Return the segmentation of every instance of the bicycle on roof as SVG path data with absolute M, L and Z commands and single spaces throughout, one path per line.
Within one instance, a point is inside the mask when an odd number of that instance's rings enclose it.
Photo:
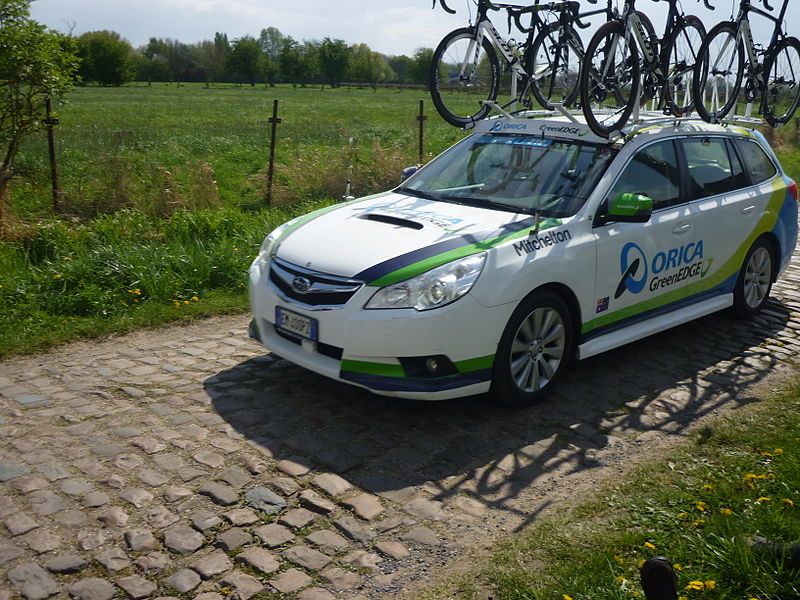
M 572 24 L 587 28 L 580 18 L 601 14 L 613 17 L 612 0 L 607 0 L 607 7 L 580 13 L 578 1 L 539 3 L 527 7 L 494 3 L 489 0 L 477 0 L 477 14 L 474 24 L 454 30 L 444 37 L 434 52 L 430 80 L 431 96 L 437 111 L 447 122 L 463 128 L 489 115 L 502 86 L 502 73 L 499 55 L 510 74 L 510 101 L 498 107 L 502 112 L 534 109 L 534 99 L 544 108 L 551 109 L 556 102 L 569 106 L 577 96 L 577 72 L 583 52 L 583 44 Z M 487 13 L 506 9 L 510 32 L 512 19 L 520 32 L 527 36 L 523 43 L 504 39 L 492 23 Z M 558 22 L 547 22 L 541 15 L 545 13 L 558 13 Z M 446 12 L 455 13 L 443 0 L 437 0 Z M 528 15 L 532 18 L 529 27 L 522 24 L 522 18 Z
M 581 106 L 588 125 L 598 135 L 607 137 L 623 128 L 637 108 L 651 100 L 656 100 L 656 108 L 666 115 L 681 116 L 691 111 L 694 105 L 690 83 L 699 49 L 705 35 L 705 29 L 697 17 L 683 14 L 677 7 L 678 0 L 669 0 L 669 11 L 662 38 L 658 38 L 648 18 L 635 8 L 635 0 L 626 0 L 621 16 L 601 26 L 589 42 L 580 71 L 580 90 Z M 703 0 L 706 7 L 714 10 L 707 0 Z
M 749 118 L 756 96 L 761 95 L 760 113 L 770 126 L 778 126 L 790 121 L 800 102 L 800 40 L 785 35 L 783 24 L 789 0 L 784 0 L 778 17 L 768 13 L 774 9 L 766 0 L 762 0 L 766 11 L 753 6 L 751 0 L 740 0 L 738 15 L 735 20 L 721 22 L 712 29 L 700 48 L 696 67 L 693 74 L 692 87 L 699 116 L 707 122 L 718 122 L 735 110 L 744 78 L 744 96 L 747 105 L 745 116 Z M 751 12 L 773 21 L 773 31 L 770 44 L 764 49 L 753 42 L 749 19 Z

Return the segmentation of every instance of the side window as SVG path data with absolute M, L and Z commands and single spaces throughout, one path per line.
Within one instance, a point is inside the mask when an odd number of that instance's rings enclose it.
M 689 176 L 689 199 L 691 200 L 712 196 L 748 186 L 749 184 L 739 160 L 726 138 L 693 137 L 681 140 L 687 163 Z
M 626 166 L 609 194 L 609 198 L 615 198 L 621 194 L 631 192 L 647 195 L 653 200 L 654 210 L 677 204 L 680 198 L 677 160 L 672 140 L 666 140 L 648 146 L 638 151 Z
M 745 167 L 750 176 L 751 182 L 754 185 L 772 178 L 777 172 L 775 166 L 760 146 L 760 145 L 753 141 L 742 139 L 736 139 L 736 143 L 743 157 L 745 163 Z

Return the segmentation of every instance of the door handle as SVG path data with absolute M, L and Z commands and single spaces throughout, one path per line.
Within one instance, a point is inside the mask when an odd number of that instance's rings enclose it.
M 685 223 L 675 227 L 672 231 L 676 234 L 680 234 L 685 232 L 689 230 L 691 228 L 691 224 L 689 223 Z
M 756 208 L 755 205 L 750 205 L 746 207 L 742 209 L 741 208 L 741 213 L 744 214 L 748 214 L 752 212 Z

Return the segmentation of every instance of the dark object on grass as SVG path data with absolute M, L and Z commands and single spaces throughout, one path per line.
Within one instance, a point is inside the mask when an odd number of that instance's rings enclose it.
M 640 569 L 640 578 L 642 587 L 647 600 L 678 600 L 677 585 L 677 579 L 672 565 L 668 559 L 664 557 L 654 557 L 647 560 Z
M 785 567 L 789 569 L 800 569 L 800 542 L 791 542 L 787 543 L 773 542 L 761 536 L 756 535 L 751 537 L 746 540 L 747 546 L 757 555 L 769 559 L 775 559 L 783 562 Z

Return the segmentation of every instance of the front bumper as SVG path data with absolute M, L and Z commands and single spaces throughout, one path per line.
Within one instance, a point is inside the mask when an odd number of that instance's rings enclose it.
M 342 307 L 317 309 L 298 304 L 269 281 L 269 262 L 257 259 L 250 268 L 250 299 L 254 318 L 249 334 L 278 355 L 326 377 L 361 387 L 381 395 L 428 400 L 440 400 L 487 392 L 490 386 L 493 361 L 499 339 L 513 307 L 503 306 L 488 308 L 481 305 L 469 294 L 442 308 L 419 312 L 413 309 L 367 310 L 362 309 L 377 288 L 363 285 Z M 318 340 L 310 341 L 278 330 L 275 326 L 276 305 L 318 321 Z M 446 365 L 442 375 L 421 369 L 431 357 L 439 365 Z

